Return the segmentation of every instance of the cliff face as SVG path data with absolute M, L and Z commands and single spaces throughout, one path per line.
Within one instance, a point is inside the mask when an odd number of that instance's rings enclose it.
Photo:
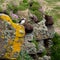
M 15 37 L 16 36 L 16 38 L 18 38 L 13 41 L 14 42 L 15 40 L 19 40 L 16 44 L 12 44 L 15 46 L 13 48 L 12 46 L 13 52 L 8 53 L 11 55 L 10 59 L 11 57 L 12 59 L 12 55 L 10 54 L 15 53 L 14 51 L 16 51 L 14 50 L 18 51 L 19 54 L 20 50 L 21 49 L 21 53 L 20 53 L 19 58 L 17 53 L 17 56 L 16 56 L 13 54 L 15 58 L 16 57 L 17 58 L 18 56 L 18 60 L 28 60 L 26 59 L 31 60 L 49 60 L 51 59 L 50 55 L 51 53 L 50 48 L 52 45 L 53 44 L 51 39 L 53 38 L 55 32 L 54 31 L 53 20 L 52 16 L 46 15 L 45 14 L 42 8 L 39 3 L 35 0 L 31 0 L 33 1 L 29 0 L 28 1 L 26 0 L 21 1 L 23 0 L 16 1 L 18 0 L 14 1 L 12 0 L 6 1 L 8 0 L 4 1 L 1 3 L 0 4 L 1 4 L 0 8 L 1 6 L 0 12 L 8 14 L 11 18 L 12 19 L 10 23 L 11 24 L 13 23 L 14 24 L 10 26 L 10 25 L 7 25 L 8 26 L 7 28 L 6 25 L 6 23 L 4 26 L 4 23 L 2 23 L 2 21 L 0 26 L 1 30 L 5 26 L 6 27 L 5 29 L 4 30 L 10 28 L 13 26 L 15 29 L 12 28 L 13 32 L 12 30 L 12 34 L 10 37 L 10 33 L 6 35 L 4 35 L 8 38 L 9 35 L 9 38 L 12 38 L 10 39 L 8 44 L 11 43 L 9 42 L 15 38 Z M 3 42 L 3 41 L 1 41 L 1 45 L 3 43 L 4 47 L 5 46 Z M 8 19 L 6 16 L 4 19 L 7 20 L 8 20 Z M 22 25 L 24 26 L 21 26 L 21 22 L 24 21 Z M 5 4 L 4 7 L 3 6 L 2 8 L 3 4 Z M 23 31 L 21 31 L 19 32 L 19 29 Z M 14 33 L 16 32 L 16 35 L 13 35 L 15 34 Z M 25 31 L 24 33 L 24 29 L 25 27 Z M 1 28 L 1 24 L 2 26 L 3 27 Z M 10 47 L 8 45 L 8 48 L 7 49 Z M 22 48 L 19 48 L 19 46 L 21 47 Z M 24 39 L 22 38 L 23 36 L 24 38 Z M 21 46 L 20 45 L 21 44 L 23 46 Z M 24 36 L 25 33 L 25 38 Z M 3 16 L 2 18 L 3 20 Z M 18 43 L 20 42 L 20 44 Z M 21 35 L 20 33 L 21 32 Z M 23 42 L 23 45 L 22 44 Z M 5 52 L 4 53 L 5 55 Z

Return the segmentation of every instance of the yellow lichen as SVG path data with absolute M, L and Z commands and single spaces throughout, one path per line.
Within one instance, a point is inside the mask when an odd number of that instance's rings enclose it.
M 14 41 L 12 41 L 8 40 L 8 46 L 12 44 L 13 51 L 12 49 L 11 53 L 7 52 L 6 53 L 4 57 L 12 60 L 17 59 L 15 58 L 10 58 L 15 54 L 13 53 L 18 52 L 19 53 L 21 49 L 21 45 L 22 46 L 25 34 L 25 31 L 24 26 L 17 24 L 12 22 L 11 18 L 7 15 L 3 14 L 0 14 L 0 19 L 4 20 L 11 24 L 11 25 L 15 30 L 17 32 L 14 33 L 15 35 Z M 7 47 L 6 49 L 9 51 L 9 49 Z M 3 38 L 3 37 L 2 36 L 2 38 Z M 21 41 L 20 42 L 20 40 L 21 40 Z M 6 46 L 5 45 L 5 47 L 6 47 Z

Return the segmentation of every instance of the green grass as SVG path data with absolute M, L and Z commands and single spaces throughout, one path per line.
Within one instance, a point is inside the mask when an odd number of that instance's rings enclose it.
M 60 34 L 59 36 L 56 32 L 55 35 L 53 39 L 52 38 L 53 44 L 53 46 L 51 48 L 51 53 L 52 51 L 51 56 L 51 60 L 60 60 Z
M 19 4 L 21 5 L 15 6 L 13 4 L 9 3 L 7 7 L 7 10 L 11 11 L 11 10 L 15 13 L 19 10 L 24 10 L 28 8 L 28 3 L 24 1 L 21 3 Z
M 0 0 L 0 4 L 1 4 L 6 0 Z
M 29 8 L 31 12 L 31 13 L 36 15 L 39 21 L 43 20 L 42 19 L 42 15 L 40 11 L 39 10 L 40 6 L 41 7 L 39 3 L 37 2 L 33 2 L 33 3 L 32 7 L 29 7 Z
M 33 2 L 33 4 L 30 8 L 30 10 L 33 10 L 34 11 L 39 9 L 40 7 L 39 3 L 37 2 Z
M 59 2 L 60 0 L 44 0 L 49 3 L 49 4 Z
M 18 8 L 20 10 L 26 10 L 28 7 L 28 3 L 21 3 L 20 7 L 19 5 Z
M 53 7 L 55 8 L 53 9 L 60 10 L 60 6 L 55 6 L 57 7 Z

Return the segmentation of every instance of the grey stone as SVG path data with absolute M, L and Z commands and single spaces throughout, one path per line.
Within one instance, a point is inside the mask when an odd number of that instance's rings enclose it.
M 43 56 L 43 60 L 51 60 L 51 57 L 49 56 L 45 56 L 47 55 Z
M 37 53 L 43 53 L 45 51 L 45 47 L 40 44 L 39 43 Z
M 26 42 L 24 45 L 25 49 L 23 50 L 26 50 L 28 54 L 36 54 L 36 48 L 34 43 Z
M 35 36 L 37 40 L 48 39 L 49 38 L 53 38 L 54 34 L 54 30 L 53 26 L 49 27 L 46 27 L 45 24 L 45 20 L 42 20 L 42 21 L 35 25 L 34 28 L 34 36 Z
M 39 60 L 43 60 L 43 58 L 41 57 L 39 57 Z
M 32 41 L 33 39 L 33 33 L 29 33 L 31 34 L 26 34 L 25 37 L 25 41 Z

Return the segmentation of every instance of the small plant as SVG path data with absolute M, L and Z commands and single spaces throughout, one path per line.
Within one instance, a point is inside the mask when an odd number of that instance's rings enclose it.
M 33 2 L 33 4 L 30 8 L 30 10 L 33 10 L 34 11 L 39 9 L 40 7 L 39 3 L 37 2 Z
M 34 43 L 36 47 L 37 51 L 38 49 L 38 41 L 37 43 L 35 38 L 33 38 L 32 43 Z
M 27 0 L 23 0 L 23 3 L 27 3 L 29 1 Z

